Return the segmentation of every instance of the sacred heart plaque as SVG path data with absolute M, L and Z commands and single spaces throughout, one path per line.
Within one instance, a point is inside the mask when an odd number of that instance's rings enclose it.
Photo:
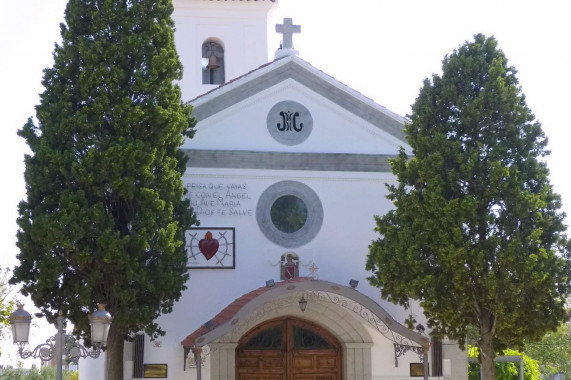
M 235 228 L 231 227 L 210 227 L 195 227 L 185 231 L 185 249 L 187 253 L 187 268 L 192 269 L 235 269 Z
M 205 235 L 204 239 L 200 239 L 198 246 L 201 253 L 203 254 L 207 261 L 211 259 L 218 251 L 219 247 L 219 240 L 212 238 L 212 234 L 209 230 Z

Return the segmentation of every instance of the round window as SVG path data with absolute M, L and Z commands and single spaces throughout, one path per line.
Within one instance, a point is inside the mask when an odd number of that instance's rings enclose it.
M 272 205 L 270 214 L 272 222 L 276 228 L 285 233 L 292 233 L 301 229 L 307 221 L 307 208 L 302 199 L 292 195 L 288 195 L 278 198 Z
M 260 229 L 269 240 L 283 247 L 294 248 L 304 245 L 313 239 L 320 230 L 323 220 L 323 209 L 317 194 L 310 188 L 302 183 L 294 181 L 283 181 L 274 184 L 263 192 L 257 204 L 256 217 Z

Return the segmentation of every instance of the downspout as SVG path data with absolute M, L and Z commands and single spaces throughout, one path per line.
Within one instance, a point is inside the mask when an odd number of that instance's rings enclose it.
M 424 345 L 422 346 L 423 350 L 423 366 L 424 380 L 428 380 L 428 374 L 429 370 L 428 357 L 429 345 Z
M 193 348 L 192 349 L 197 367 L 197 380 L 202 380 L 202 376 L 201 372 L 202 368 L 202 364 L 201 360 L 202 360 L 201 354 L 202 352 L 202 348 L 195 348 L 197 347 Z

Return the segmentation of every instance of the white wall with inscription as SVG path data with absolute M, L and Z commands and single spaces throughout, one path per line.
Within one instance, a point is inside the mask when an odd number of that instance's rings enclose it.
M 375 238 L 373 215 L 384 213 L 391 205 L 385 197 L 386 193 L 385 183 L 391 183 L 395 179 L 388 173 L 374 173 L 302 172 L 293 170 L 275 171 L 256 170 L 200 169 L 189 169 L 184 179 L 188 194 L 200 220 L 200 228 L 235 227 L 235 269 L 189 269 L 190 279 L 183 297 L 175 306 L 173 313 L 162 317 L 159 323 L 170 328 L 163 339 L 163 347 L 160 351 L 153 349 L 153 361 L 162 358 L 166 361 L 172 356 L 182 357 L 181 347 L 172 352 L 171 347 L 180 347 L 181 338 L 191 333 L 243 294 L 263 286 L 267 280 L 280 281 L 280 256 L 289 251 L 297 253 L 300 261 L 299 276 L 311 276 L 310 265 L 314 264 L 318 269 L 315 273 L 315 278 L 347 285 L 352 278 L 359 281 L 358 290 L 376 301 L 396 319 L 402 322 L 408 314 L 398 306 L 380 300 L 378 290 L 367 285 L 366 277 L 370 274 L 364 270 L 369 243 Z M 261 231 L 256 219 L 256 207 L 261 194 L 273 184 L 283 180 L 295 180 L 308 186 L 318 195 L 323 207 L 324 221 L 315 238 L 305 245 L 292 249 L 282 247 L 267 239 Z M 408 363 L 395 369 L 391 342 L 377 335 L 384 359 L 376 362 L 375 367 L 390 364 L 389 368 L 397 375 L 404 376 L 408 374 Z M 417 360 L 413 354 L 408 354 L 403 360 Z M 182 369 L 174 368 L 182 376 L 188 376 Z M 208 379 L 208 371 L 203 371 L 203 379 Z

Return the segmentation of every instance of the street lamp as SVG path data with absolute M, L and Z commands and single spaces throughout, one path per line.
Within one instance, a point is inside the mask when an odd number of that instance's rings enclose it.
M 64 346 L 67 356 L 71 359 L 85 358 L 89 357 L 94 358 L 98 358 L 102 350 L 107 344 L 107 338 L 111 322 L 113 318 L 105 309 L 105 304 L 98 304 L 98 310 L 88 316 L 90 321 L 93 349 L 90 351 L 85 347 L 77 342 L 70 336 L 65 335 L 63 328 L 63 323 L 65 319 L 60 310 L 57 320 L 58 330 L 57 334 L 46 340 L 46 342 L 36 346 L 33 350 L 25 349 L 25 347 L 28 342 L 30 327 L 32 317 L 28 312 L 23 309 L 24 304 L 18 304 L 16 311 L 11 314 L 9 318 L 12 329 L 13 341 L 18 347 L 18 354 L 22 359 L 31 358 L 38 358 L 43 361 L 51 360 L 55 355 L 57 360 L 57 380 L 62 380 L 62 359 Z

